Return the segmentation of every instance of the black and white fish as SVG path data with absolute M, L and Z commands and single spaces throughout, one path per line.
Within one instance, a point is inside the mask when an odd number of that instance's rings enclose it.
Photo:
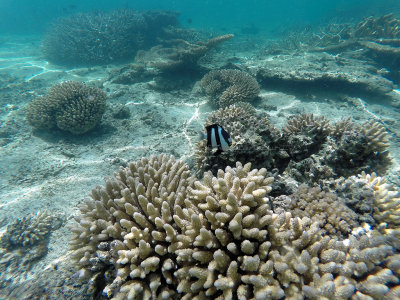
M 217 149 L 217 151 L 213 154 L 218 155 L 223 151 L 227 151 L 232 144 L 232 140 L 229 134 L 218 124 L 213 124 L 205 127 L 207 132 L 207 134 L 203 137 L 207 139 L 207 146 L 208 148 Z

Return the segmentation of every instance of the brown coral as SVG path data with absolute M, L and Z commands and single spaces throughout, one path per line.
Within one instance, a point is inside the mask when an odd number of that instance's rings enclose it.
M 243 71 L 230 69 L 224 69 L 222 70 L 214 70 L 205 75 L 201 81 L 201 85 L 205 91 L 211 98 L 215 102 L 221 107 L 225 107 L 238 102 L 247 102 L 256 98 L 259 93 L 259 86 L 256 80 L 251 76 Z
M 29 104 L 27 108 L 26 118 L 31 125 L 38 128 L 50 129 L 56 127 L 64 131 L 67 131 L 77 135 L 82 134 L 94 128 L 100 120 L 105 110 L 106 94 L 98 88 L 87 86 L 80 82 L 68 81 L 52 86 L 46 97 L 39 97 Z

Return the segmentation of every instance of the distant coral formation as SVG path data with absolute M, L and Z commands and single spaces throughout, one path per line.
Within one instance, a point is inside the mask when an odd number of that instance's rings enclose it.
M 253 163 L 255 167 L 267 167 L 271 170 L 275 168 L 279 173 L 292 178 L 300 182 L 317 183 L 321 180 L 356 175 L 363 171 L 384 174 L 391 162 L 388 149 L 389 145 L 388 134 L 383 125 L 375 121 L 368 121 L 362 124 L 355 123 L 349 119 L 345 119 L 334 124 L 324 117 L 311 114 L 301 114 L 291 117 L 281 131 L 274 128 L 266 116 L 252 111 L 232 105 L 226 108 L 221 108 L 211 114 L 205 122 L 205 126 L 210 124 L 219 123 L 231 135 L 233 142 L 232 146 L 226 151 L 217 156 L 212 151 L 206 147 L 206 141 L 202 140 L 197 143 L 195 156 L 196 160 L 196 167 L 199 173 L 210 170 L 215 174 L 218 169 L 223 169 L 227 166 L 233 166 L 236 161 Z
M 319 190 L 303 189 L 300 194 L 306 206 L 317 205 L 318 200 L 325 199 L 332 208 L 329 222 L 324 225 L 317 220 L 321 210 L 306 210 L 309 216 L 294 217 L 297 210 L 276 212 L 272 208 L 274 199 L 268 197 L 273 179 L 267 176 L 267 169 L 252 169 L 251 164 L 242 165 L 239 161 L 234 168 L 226 167 L 225 171 L 219 170 L 216 176 L 207 171 L 202 181 L 195 181 L 186 164 L 164 155 L 141 160 L 122 169 L 102 187 L 97 187 L 92 192 L 92 196 L 80 208 L 81 213 L 73 230 L 75 235 L 71 242 L 73 257 L 79 267 L 82 279 L 92 277 L 92 282 L 105 297 L 116 299 L 249 299 L 384 299 L 394 299 L 400 296 L 399 276 L 400 269 L 398 248 L 391 246 L 394 237 L 390 231 L 384 235 L 378 230 L 358 229 L 353 217 L 340 219 L 347 214 L 343 207 L 336 210 L 336 198 Z M 342 230 L 343 236 L 336 234 L 333 230 Z M 301 209 L 303 204 L 299 203 L 293 206 Z
M 125 61 L 133 58 L 138 50 L 149 45 L 153 45 L 158 37 L 162 36 L 164 27 L 171 26 L 175 26 L 178 24 L 177 13 L 166 11 L 147 11 L 142 13 L 129 9 L 120 9 L 107 12 L 77 13 L 70 16 L 57 19 L 45 36 L 43 42 L 42 50 L 46 58 L 54 63 L 67 66 L 102 64 Z
M 50 90 L 46 96 L 37 98 L 32 102 L 28 104 L 26 118 L 31 126 L 41 129 L 49 129 L 56 128 L 77 135 L 85 133 L 89 131 L 95 127 L 101 119 L 106 107 L 106 94 L 98 88 L 87 86 L 83 83 L 71 81 L 68 81 L 52 86 Z
M 170 73 L 178 71 L 192 70 L 198 67 L 197 63 L 199 59 L 212 49 L 223 42 L 228 40 L 234 37 L 233 33 L 224 35 L 218 36 L 204 42 L 197 41 L 193 43 L 180 39 L 169 41 L 170 47 L 166 47 L 162 45 L 158 45 L 152 48 L 148 51 L 139 51 L 136 57 L 136 61 L 144 64 L 149 67 L 156 68 L 161 73 Z
M 205 75 L 201 81 L 201 85 L 204 90 L 210 97 L 212 101 L 220 107 L 225 107 L 240 102 L 247 102 L 255 99 L 259 93 L 259 86 L 255 78 L 243 71 L 230 69 L 224 69 L 220 70 L 214 70 Z

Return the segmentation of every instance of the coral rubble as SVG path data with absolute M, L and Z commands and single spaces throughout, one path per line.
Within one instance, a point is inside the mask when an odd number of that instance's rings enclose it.
M 46 96 L 37 98 L 32 102 L 28 104 L 26 118 L 31 126 L 41 129 L 51 129 L 56 128 L 77 135 L 85 133 L 89 131 L 95 127 L 101 119 L 106 107 L 106 94 L 98 88 L 87 86 L 83 83 L 71 81 L 68 81 L 52 86 L 50 90 Z

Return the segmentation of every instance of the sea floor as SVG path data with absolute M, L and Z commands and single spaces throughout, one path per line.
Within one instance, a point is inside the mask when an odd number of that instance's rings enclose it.
M 148 81 L 129 85 L 116 84 L 109 82 L 110 70 L 119 66 L 65 69 L 49 64 L 40 55 L 40 37 L 3 37 L 0 43 L 0 233 L 13 220 L 41 210 L 64 215 L 66 220 L 65 224 L 51 234 L 48 254 L 32 267 L 30 273 L 34 273 L 66 254 L 71 233 L 68 226 L 74 222 L 72 216 L 77 213 L 77 204 L 87 197 L 94 186 L 103 184 L 105 178 L 109 177 L 123 165 L 130 161 L 154 154 L 166 153 L 185 160 L 192 166 L 193 162 L 194 147 L 205 119 L 213 109 L 197 83 L 188 88 L 166 92 L 154 90 Z M 257 110 L 266 112 L 276 127 L 281 127 L 289 115 L 301 113 L 311 113 L 325 116 L 333 122 L 349 116 L 360 122 L 370 119 L 376 119 L 386 125 L 390 133 L 390 152 L 394 162 L 387 177 L 398 186 L 400 170 L 400 124 L 400 110 L 387 103 L 382 103 L 361 97 L 353 97 L 350 102 L 342 99 L 333 92 L 306 97 L 273 89 L 261 88 L 260 99 L 254 104 Z M 27 104 L 38 96 L 44 95 L 51 85 L 66 80 L 80 81 L 100 87 L 108 94 L 107 111 L 100 126 L 89 134 L 79 137 L 56 133 L 41 132 L 31 128 L 25 119 L 25 111 Z M 258 60 L 253 59 L 255 53 L 235 52 L 235 56 L 240 57 L 239 63 L 257 64 Z

